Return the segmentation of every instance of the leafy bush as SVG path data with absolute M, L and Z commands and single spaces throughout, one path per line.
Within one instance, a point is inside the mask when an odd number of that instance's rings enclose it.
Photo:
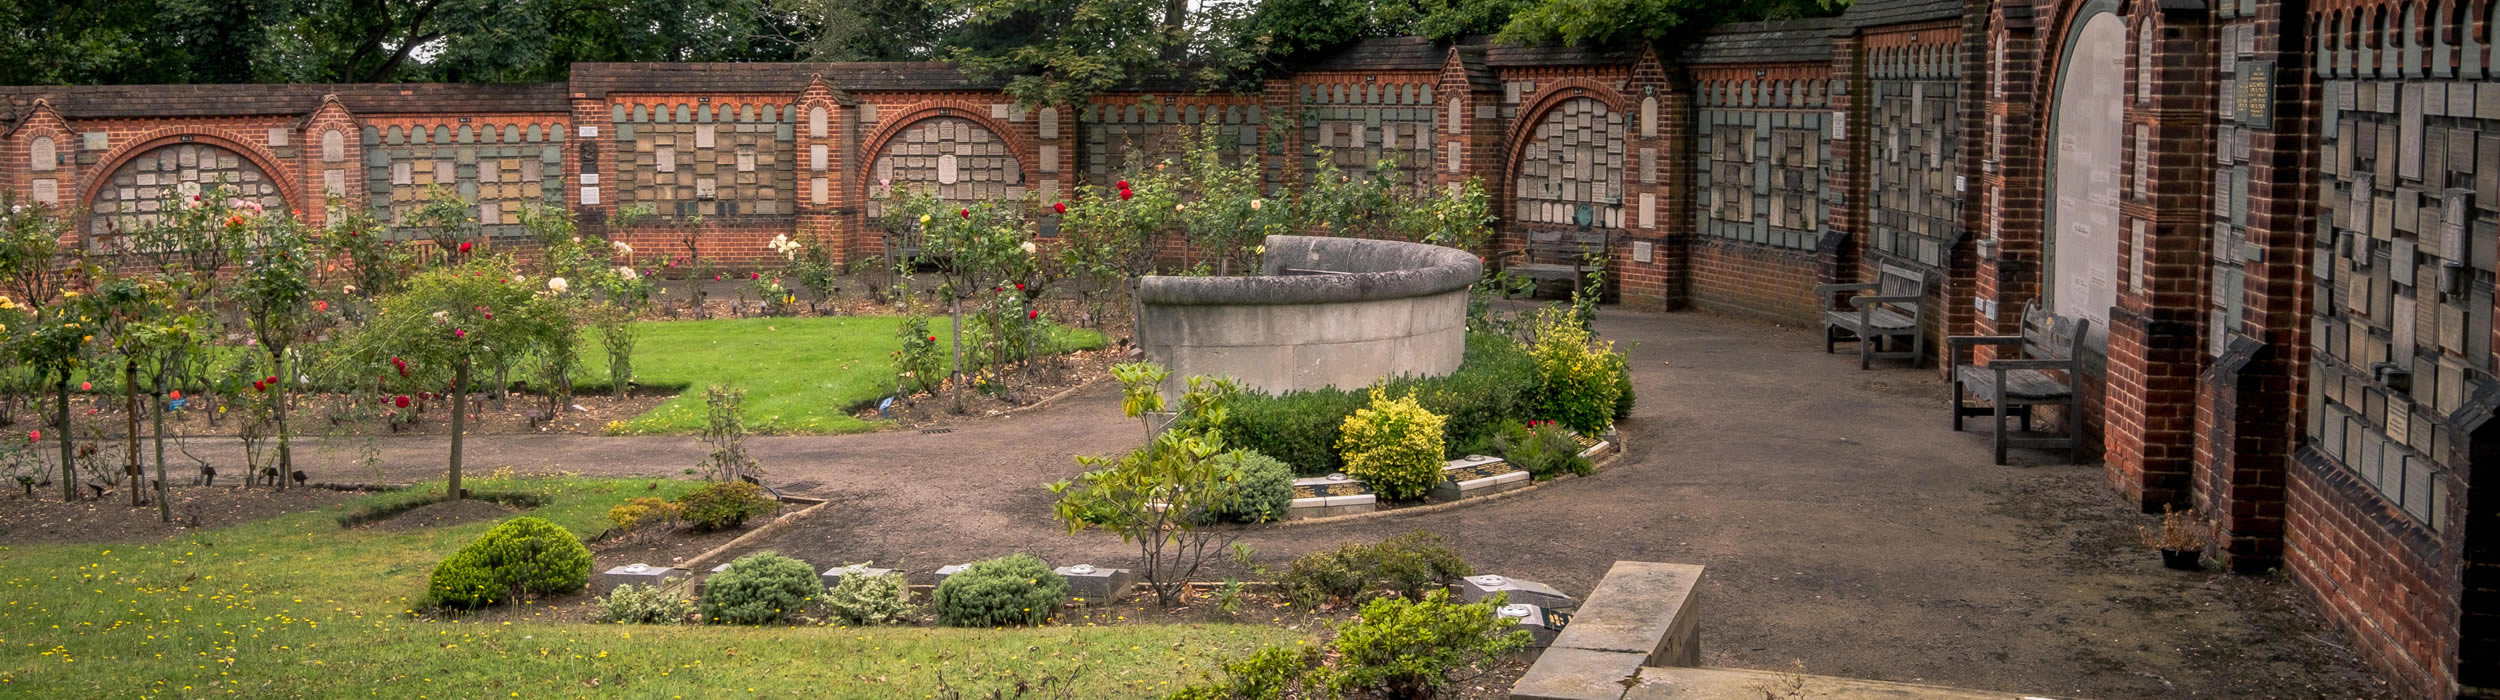
M 1413 599 L 1433 590 L 1440 590 L 1473 573 L 1472 567 L 1437 535 L 1419 531 L 1396 536 L 1375 545 L 1350 544 L 1333 551 L 1313 552 L 1294 561 L 1278 583 L 1290 599 L 1306 604 L 1359 600 L 1383 586 Z
M 1473 334 L 1468 337 L 1465 357 L 1458 371 L 1445 377 L 1391 379 L 1384 386 L 1394 394 L 1411 394 L 1427 410 L 1444 417 L 1444 459 L 1486 452 L 1501 427 L 1533 414 L 1539 404 L 1537 366 L 1517 343 L 1497 334 Z M 1337 447 L 1344 419 L 1367 405 L 1366 393 L 1326 389 L 1273 395 L 1247 394 L 1231 402 L 1224 435 L 1232 444 L 1281 460 L 1301 476 L 1319 476 L 1344 469 Z
M 1611 341 L 1596 341 L 1587 329 L 1563 313 L 1543 313 L 1532 320 L 1529 353 L 1538 368 L 1540 400 L 1538 414 L 1557 421 L 1585 435 L 1599 435 L 1611 425 L 1621 393 L 1617 380 L 1622 362 L 1614 357 Z
M 597 599 L 600 611 L 597 622 L 627 624 L 683 624 L 694 618 L 698 609 L 694 602 L 677 595 L 668 585 L 656 584 L 640 587 L 626 584 Z
M 1618 421 L 1629 418 L 1635 403 L 1634 391 L 1627 357 L 1622 353 L 1613 353 L 1608 356 L 1619 394 L 1613 408 L 1613 418 Z
M 429 594 L 435 605 L 458 608 L 476 608 L 526 594 L 552 594 L 579 591 L 588 583 L 592 562 L 590 552 L 572 532 L 547 520 L 534 517 L 516 517 L 495 527 L 439 564 L 430 577 Z
M 676 504 L 682 508 L 682 516 L 701 532 L 740 528 L 749 518 L 772 513 L 778 506 L 776 501 L 762 494 L 759 485 L 743 482 L 710 483 L 681 496 Z
M 962 627 L 1033 626 L 1045 622 L 1068 595 L 1068 583 L 1039 559 L 1028 554 L 1017 554 L 975 563 L 944 580 L 935 590 L 932 606 L 941 624 Z
M 1243 659 L 1227 663 L 1222 666 L 1225 677 L 1222 681 L 1183 688 L 1169 696 L 1166 700 L 1279 700 L 1289 696 L 1307 698 L 1323 697 L 1333 677 L 1327 668 L 1318 666 L 1321 656 L 1317 647 L 1268 646 Z
M 833 617 L 848 625 L 861 626 L 889 624 L 899 621 L 911 612 L 912 607 L 905 599 L 907 589 L 904 577 L 900 572 L 888 572 L 882 575 L 846 574 L 825 592 L 824 604 Z
M 1430 697 L 1449 684 L 1449 671 L 1484 662 L 1527 645 L 1531 637 L 1526 631 L 1506 630 L 1512 623 L 1495 612 L 1502 598 L 1483 603 L 1465 604 L 1452 602 L 1448 591 L 1440 589 L 1418 600 L 1380 598 L 1363 605 L 1359 620 L 1340 627 L 1331 647 L 1339 656 L 1333 685 L 1337 691 L 1378 692 L 1389 697 Z
M 1347 418 L 1341 430 L 1340 445 L 1346 463 L 1345 472 L 1367 483 L 1382 499 L 1409 500 L 1424 496 L 1442 477 L 1444 449 L 1443 419 L 1422 407 L 1412 395 L 1391 400 L 1382 388 L 1373 388 L 1370 405 Z
M 797 611 L 824 590 L 819 576 L 807 563 L 771 552 L 760 552 L 740 558 L 706 581 L 701 602 L 702 617 L 708 622 L 734 624 L 766 624 L 780 621 Z
M 1252 451 L 1237 449 L 1218 455 L 1215 459 L 1218 471 L 1234 482 L 1231 505 L 1216 508 L 1215 516 L 1228 521 L 1246 523 L 1270 522 L 1284 520 L 1293 497 L 1293 473 L 1283 462 Z
M 1586 475 L 1594 468 L 1590 461 L 1579 454 L 1582 448 L 1568 431 L 1549 421 L 1532 421 L 1525 425 L 1513 424 L 1497 441 L 1496 449 L 1505 460 L 1527 471 L 1537 480 L 1546 480 L 1564 473 Z
M 678 504 L 651 497 L 637 497 L 628 500 L 625 504 L 612 507 L 606 515 L 615 527 L 628 530 L 651 524 L 675 523 L 684 509 Z

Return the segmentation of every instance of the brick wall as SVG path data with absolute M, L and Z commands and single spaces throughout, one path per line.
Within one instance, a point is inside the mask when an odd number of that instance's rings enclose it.
M 1689 247 L 1690 265 L 1690 302 L 1697 309 L 1799 325 L 1811 324 L 1819 317 L 1818 304 L 1811 291 L 1818 282 L 1818 264 L 1814 252 L 1702 236 L 1693 238 Z

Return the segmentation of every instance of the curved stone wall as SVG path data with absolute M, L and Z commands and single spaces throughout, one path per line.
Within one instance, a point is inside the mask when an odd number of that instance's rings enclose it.
M 1326 387 L 1357 389 L 1385 377 L 1406 375 L 1437 376 L 1455 371 L 1464 353 L 1467 290 L 1482 274 L 1481 260 L 1466 251 L 1426 244 L 1375 240 L 1300 236 L 1269 236 L 1261 277 L 1146 277 L 1139 282 L 1139 337 L 1147 359 L 1171 368 L 1175 387 L 1190 374 L 1229 376 L 1250 388 L 1273 393 Z

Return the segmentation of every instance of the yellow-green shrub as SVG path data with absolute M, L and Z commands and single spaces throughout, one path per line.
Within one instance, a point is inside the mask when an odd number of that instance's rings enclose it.
M 672 523 L 678 519 L 683 511 L 681 506 L 658 498 L 646 497 L 637 497 L 628 500 L 625 504 L 612 507 L 606 515 L 616 528 L 629 530 L 646 524 Z
M 1423 408 L 1412 393 L 1390 400 L 1382 388 L 1373 387 L 1369 406 L 1347 417 L 1340 431 L 1339 448 L 1346 464 L 1345 471 L 1369 485 L 1380 498 L 1406 501 L 1423 496 L 1442 476 L 1444 447 L 1443 418 Z
M 579 591 L 587 584 L 593 560 L 588 550 L 570 530 L 538 517 L 517 517 L 502 523 L 440 563 L 429 580 L 429 595 L 434 604 L 454 608 L 478 608 L 525 594 L 558 594 Z
M 1564 313 L 1544 313 L 1531 320 L 1531 341 L 1529 353 L 1538 368 L 1541 400 L 1538 413 L 1584 435 L 1597 435 L 1611 426 L 1624 387 L 1618 382 L 1622 365 L 1613 352 L 1611 341 L 1595 341 L 1589 331 Z

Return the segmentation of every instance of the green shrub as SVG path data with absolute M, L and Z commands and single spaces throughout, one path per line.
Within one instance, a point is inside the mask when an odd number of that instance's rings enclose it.
M 629 530 L 646 525 L 659 524 L 674 524 L 684 510 L 680 505 L 657 498 L 647 497 L 630 498 L 627 503 L 612 507 L 607 514 L 608 519 L 618 529 Z
M 522 595 L 571 593 L 582 589 L 588 582 L 592 561 L 590 552 L 572 532 L 547 520 L 534 517 L 516 517 L 498 525 L 436 566 L 429 581 L 429 594 L 434 604 L 457 608 L 477 608 Z
M 829 613 L 844 624 L 859 626 L 890 624 L 902 620 L 913 608 L 905 598 L 907 589 L 904 576 L 898 572 L 888 572 L 882 575 L 846 574 L 825 592 L 824 602 Z
M 1393 537 L 1375 545 L 1349 544 L 1332 551 L 1313 552 L 1293 561 L 1278 583 L 1289 599 L 1308 605 L 1334 601 L 1357 601 L 1384 587 L 1412 599 L 1446 587 L 1473 573 L 1472 567 L 1438 535 L 1418 531 Z
M 684 624 L 695 617 L 697 610 L 695 603 L 676 594 L 672 587 L 660 583 L 639 587 L 626 583 L 597 600 L 600 611 L 597 622 L 625 624 Z
M 961 627 L 1033 626 L 1045 622 L 1068 595 L 1066 580 L 1030 554 L 1017 554 L 975 563 L 944 580 L 933 594 L 932 607 L 941 623 Z
M 1620 394 L 1616 374 L 1621 361 L 1614 358 L 1611 341 L 1596 341 L 1588 330 L 1564 313 L 1543 313 L 1532 320 L 1529 353 L 1538 368 L 1540 401 L 1538 415 L 1555 420 L 1585 435 L 1599 435 L 1611 425 Z
M 1237 449 L 1216 456 L 1217 467 L 1225 476 L 1235 481 L 1232 504 L 1220 509 L 1213 515 L 1232 522 L 1253 523 L 1280 521 L 1284 519 L 1293 497 L 1293 473 L 1284 463 L 1255 452 Z
M 823 587 L 818 574 L 805 562 L 770 552 L 760 552 L 736 559 L 724 570 L 711 576 L 705 583 L 700 607 L 704 620 L 716 624 L 765 624 L 782 621 L 822 593 Z
M 1318 667 L 1320 655 L 1318 647 L 1267 646 L 1242 659 L 1224 664 L 1222 680 L 1184 688 L 1168 696 L 1166 700 L 1280 700 L 1288 696 L 1306 698 L 1324 697 L 1333 676 L 1326 667 Z
M 1496 449 L 1504 459 L 1530 473 L 1534 479 L 1542 481 L 1566 473 L 1586 475 L 1594 468 L 1591 462 L 1579 454 L 1582 447 L 1567 430 L 1550 421 L 1532 421 L 1528 423 L 1511 425 L 1497 442 Z
M 1617 421 L 1629 418 L 1635 403 L 1634 391 L 1627 356 L 1622 353 L 1611 353 L 1609 357 L 1612 370 L 1615 374 L 1615 381 L 1619 394 L 1613 409 L 1613 418 Z
M 1333 685 L 1337 691 L 1366 692 L 1401 698 L 1431 697 L 1449 684 L 1450 671 L 1489 661 L 1500 655 L 1527 646 L 1531 636 L 1526 631 L 1508 630 L 1512 623 L 1495 612 L 1502 598 L 1475 604 L 1453 603 L 1447 590 L 1439 590 L 1417 600 L 1383 598 L 1369 602 L 1360 610 L 1360 619 L 1340 627 L 1330 647 L 1339 657 Z
M 1539 404 L 1537 366 L 1520 345 L 1501 335 L 1473 334 L 1468 337 L 1465 357 L 1458 371 L 1445 377 L 1392 379 L 1384 384 L 1392 394 L 1411 394 L 1427 410 L 1444 417 L 1444 459 L 1486 452 L 1502 426 L 1534 414 Z M 1344 470 L 1337 446 L 1345 419 L 1368 404 L 1366 393 L 1330 389 L 1273 394 L 1246 394 L 1231 402 L 1224 432 L 1229 443 L 1284 461 L 1299 476 L 1316 476 Z
M 741 481 L 707 484 L 680 497 L 677 503 L 682 508 L 682 516 L 699 531 L 711 531 L 741 528 L 748 518 L 771 514 L 779 504 L 762 493 L 758 485 Z
M 1442 477 L 1444 450 L 1443 419 L 1422 407 L 1411 395 L 1391 400 L 1383 389 L 1376 387 L 1371 391 L 1371 405 L 1348 417 L 1340 433 L 1340 447 L 1346 464 L 1344 472 L 1365 482 L 1381 498 L 1389 500 L 1410 500 L 1424 496 Z

